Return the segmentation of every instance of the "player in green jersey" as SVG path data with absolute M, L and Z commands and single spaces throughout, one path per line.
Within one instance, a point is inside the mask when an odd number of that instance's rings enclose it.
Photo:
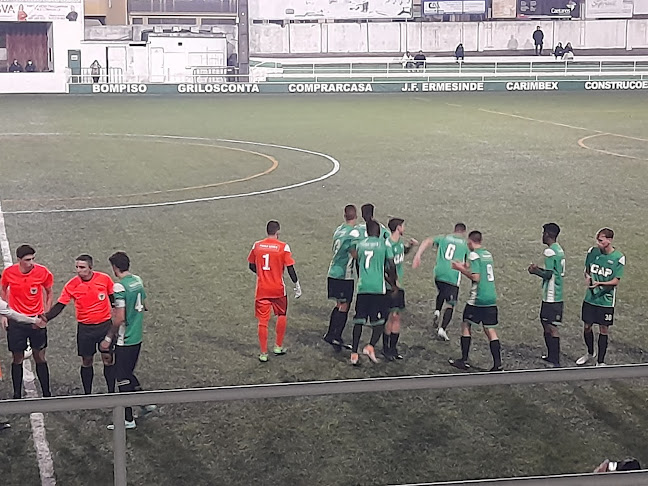
M 493 359 L 493 366 L 490 371 L 502 371 L 500 342 L 495 329 L 498 323 L 498 309 L 496 303 L 496 293 L 492 254 L 482 247 L 482 233 L 478 231 L 471 231 L 468 237 L 468 244 L 470 251 L 468 258 L 469 262 L 453 261 L 452 268 L 459 271 L 472 281 L 472 288 L 463 315 L 461 345 L 462 357 L 456 360 L 450 359 L 449 363 L 453 366 L 465 370 L 470 368 L 468 361 L 471 339 L 471 326 L 482 324 L 485 333 L 490 343 L 490 349 Z
M 361 214 L 364 221 L 363 223 L 359 223 L 356 227 L 359 231 L 361 236 L 365 238 L 369 236 L 366 229 L 366 223 L 369 221 L 375 221 L 374 216 L 375 205 L 368 203 L 361 206 Z M 383 225 L 384 224 L 379 223 L 380 227 L 380 235 L 383 239 L 387 239 L 391 234 L 388 228 Z
M 563 281 L 566 265 L 564 252 L 562 248 L 557 242 L 557 238 L 560 233 L 560 227 L 554 223 L 548 223 L 543 226 L 542 243 L 548 246 L 544 251 L 544 269 L 535 264 L 531 264 L 528 268 L 528 273 L 542 277 L 542 289 L 543 295 L 540 314 L 540 319 L 544 332 L 544 338 L 548 353 L 541 358 L 556 367 L 560 367 L 560 340 L 558 327 L 562 322 L 564 304 L 563 299 Z
M 146 309 L 146 295 L 142 279 L 130 272 L 130 260 L 125 252 L 116 252 L 109 258 L 113 271 L 119 282 L 114 285 L 115 301 L 114 310 L 113 329 L 116 329 L 111 338 L 115 343 L 114 354 L 117 384 L 120 392 L 142 391 L 141 385 L 134 373 L 141 349 L 143 329 L 143 314 Z M 126 429 L 135 429 L 136 425 L 131 407 L 126 407 L 125 411 Z M 143 413 L 149 413 L 156 409 L 155 404 L 142 407 Z M 109 424 L 108 428 L 112 430 L 114 426 Z
M 417 268 L 421 262 L 421 257 L 428 247 L 432 247 L 437 249 L 436 261 L 434 271 L 435 284 L 438 290 L 432 327 L 436 328 L 443 309 L 443 318 L 437 332 L 438 339 L 448 341 L 447 329 L 451 321 L 454 308 L 457 304 L 461 274 L 451 266 L 453 261 L 465 262 L 469 252 L 466 240 L 466 225 L 462 223 L 456 223 L 453 234 L 427 238 L 421 245 L 413 261 L 413 268 Z
M 389 299 L 389 316 L 385 328 L 383 336 L 383 354 L 387 360 L 402 359 L 402 355 L 398 354 L 397 345 L 400 334 L 401 324 L 401 313 L 405 308 L 405 294 L 402 284 L 404 258 L 418 242 L 414 239 L 410 239 L 407 244 L 403 242 L 404 226 L 404 220 L 400 218 L 391 218 L 388 223 L 391 235 L 388 241 L 391 245 L 392 249 L 397 281 L 398 290 L 395 292 L 390 292 L 392 286 L 388 286 L 387 298 Z
M 354 289 L 354 259 L 350 252 L 355 246 L 360 237 L 360 231 L 355 228 L 357 217 L 357 211 L 355 205 L 347 205 L 344 210 L 344 216 L 345 222 L 336 229 L 333 236 L 333 256 L 329 267 L 327 283 L 328 289 L 328 299 L 336 299 L 336 305 L 331 314 L 328 330 L 323 339 L 334 347 L 338 352 L 345 345 L 342 336 L 347 320 L 350 305 L 353 299 Z
M 608 228 L 599 229 L 596 237 L 597 246 L 589 249 L 585 263 L 585 275 L 587 287 L 586 293 L 582 308 L 582 319 L 584 323 L 584 339 L 588 352 L 576 361 L 577 365 L 581 366 L 586 364 L 597 356 L 594 351 L 594 336 L 592 328 L 594 324 L 599 324 L 598 351 L 597 366 L 604 366 L 604 362 L 608 344 L 609 327 L 614 324 L 614 311 L 616 300 L 616 289 L 623 275 L 626 261 L 624 255 L 613 247 L 614 231 Z
M 363 354 L 367 355 L 373 362 L 377 362 L 375 354 L 375 346 L 383 333 L 385 321 L 389 313 L 389 305 L 386 295 L 386 278 L 394 293 L 398 290 L 396 283 L 395 269 L 391 244 L 380 236 L 380 226 L 377 222 L 369 220 L 367 224 L 368 237 L 360 240 L 357 244 L 353 254 L 358 262 L 359 274 L 353 333 L 353 340 L 351 360 L 351 365 L 359 365 L 359 359 L 358 350 L 363 328 L 367 324 L 372 327 L 372 334 L 370 344 L 364 347 Z

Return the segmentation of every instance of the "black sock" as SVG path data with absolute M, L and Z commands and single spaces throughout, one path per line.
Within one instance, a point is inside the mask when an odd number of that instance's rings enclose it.
M 391 335 L 384 332 L 383 335 L 383 351 L 386 352 L 388 351 L 390 347 L 390 343 Z
M 471 336 L 462 336 L 461 339 L 461 345 L 462 359 L 463 361 L 467 361 L 468 359 L 471 342 Z
M 363 328 L 362 324 L 355 324 L 353 330 L 353 334 L 352 351 L 353 353 L 357 353 L 363 329 Z
M 400 334 L 398 333 L 392 333 L 391 336 L 390 343 L 390 347 L 392 350 L 396 350 L 396 349 Z
M 444 300 L 442 295 L 439 293 L 436 298 L 436 308 L 435 310 L 440 312 L 440 311 L 442 308 Z
M 328 339 L 333 339 L 335 336 L 334 332 L 335 332 L 336 317 L 338 312 L 338 308 L 336 306 L 332 311 L 330 316 L 329 325 L 327 332 L 325 337 Z
M 493 363 L 495 368 L 501 368 L 501 348 L 500 341 L 501 340 L 497 339 L 490 342 L 490 349 L 493 359 Z
M 51 397 L 50 385 L 50 381 L 49 370 L 47 362 L 41 363 L 36 363 L 36 373 L 41 386 L 42 392 L 43 397 Z
M 129 422 L 131 422 L 134 420 L 132 407 L 125 407 L 125 420 Z
M 134 391 L 134 386 L 131 381 L 125 379 L 123 386 L 122 384 L 118 385 L 119 392 L 130 392 Z M 134 420 L 133 414 L 132 407 L 125 407 L 125 420 L 130 422 Z
M 85 395 L 88 395 L 92 393 L 92 386 L 94 374 L 94 370 L 92 366 L 86 367 L 82 366 L 80 372 L 83 386 Z
M 342 335 L 345 328 L 348 316 L 348 312 L 343 312 L 338 310 L 335 320 L 334 325 L 335 325 L 334 332 L 334 338 L 343 343 Z
M 592 355 L 594 354 L 594 336 L 592 331 L 590 330 L 589 332 L 587 331 L 584 332 L 584 340 L 589 354 Z
M 383 325 L 375 326 L 372 329 L 372 335 L 370 340 L 370 344 L 375 347 L 376 345 L 380 339 L 381 335 L 384 335 L 384 323 Z
M 551 341 L 552 337 L 550 333 L 546 332 L 544 332 L 544 339 L 547 350 L 547 356 L 550 362 L 551 361 L 553 357 Z
M 116 382 L 115 375 L 114 371 L 115 371 L 114 365 L 108 366 L 104 365 L 104 369 L 103 371 L 105 379 L 107 385 L 108 393 L 115 393 L 115 386 Z
M 554 360 L 553 363 L 556 364 L 560 364 L 560 337 L 551 337 L 551 339 L 553 350 L 553 356 Z
M 598 357 L 597 362 L 600 363 L 604 363 L 606 353 L 608 344 L 608 335 L 603 334 L 599 334 L 598 341 Z
M 11 369 L 11 373 L 13 385 L 14 394 L 13 398 L 18 399 L 22 398 L 23 376 L 23 364 L 18 364 L 12 363 Z
M 453 313 L 453 309 L 454 308 L 450 307 L 445 310 L 443 315 L 441 327 L 445 330 L 447 329 L 452 318 Z

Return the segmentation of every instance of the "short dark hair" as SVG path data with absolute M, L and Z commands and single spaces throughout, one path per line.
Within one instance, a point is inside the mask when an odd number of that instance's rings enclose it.
M 465 224 L 463 223 L 456 223 L 454 227 L 454 231 L 456 232 L 460 232 L 466 231 L 467 228 Z
M 543 226 L 543 231 L 549 236 L 555 239 L 559 236 L 561 230 L 558 224 L 554 223 L 548 223 L 544 225 Z
M 25 244 L 18 247 L 16 251 L 16 255 L 18 259 L 21 259 L 29 255 L 35 255 L 36 251 L 30 246 Z
M 82 261 L 87 262 L 89 267 L 92 268 L 93 266 L 93 258 L 91 255 L 87 254 L 81 254 L 74 260 L 77 261 Z
M 479 231 L 474 230 L 470 232 L 468 236 L 469 240 L 470 240 L 476 243 L 481 243 L 482 241 L 482 233 Z
M 356 219 L 357 217 L 357 210 L 355 206 L 351 204 L 344 207 L 344 216 L 346 221 L 350 221 Z
M 374 212 L 375 206 L 372 204 L 368 203 L 361 206 L 361 213 L 363 218 L 366 222 L 370 221 L 374 219 Z
M 280 226 L 279 222 L 274 220 L 270 220 L 267 224 L 266 229 L 267 234 L 270 235 L 274 235 L 280 230 Z
M 372 236 L 376 237 L 380 236 L 380 227 L 379 223 L 373 220 L 369 220 L 368 222 L 367 220 L 366 228 L 368 236 Z
M 625 471 L 640 470 L 641 466 L 638 460 L 634 458 L 627 458 L 618 462 L 617 465 L 616 471 Z
M 109 257 L 109 262 L 121 272 L 125 272 L 129 270 L 130 266 L 130 260 L 127 254 L 122 251 L 118 251 Z
M 388 225 L 389 228 L 391 232 L 392 232 L 396 231 L 397 227 L 403 224 L 404 223 L 404 219 L 398 218 L 393 218 L 389 220 Z
M 609 239 L 613 239 L 614 237 L 614 231 L 611 229 L 606 227 L 601 229 L 597 232 L 597 238 L 601 235 L 602 235 Z

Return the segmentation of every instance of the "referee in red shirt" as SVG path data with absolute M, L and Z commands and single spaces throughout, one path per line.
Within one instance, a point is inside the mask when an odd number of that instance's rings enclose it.
M 68 281 L 64 287 L 58 301 L 44 317 L 48 321 L 56 317 L 70 301 L 74 300 L 78 324 L 77 331 L 77 343 L 78 355 L 83 359 L 80 373 L 85 394 L 91 394 L 94 375 L 93 359 L 102 340 L 111 345 L 114 332 L 111 318 L 114 301 L 113 280 L 106 274 L 101 272 L 93 271 L 93 259 L 90 255 L 84 254 L 77 257 L 75 264 L 77 276 Z M 101 352 L 104 369 L 104 375 L 109 393 L 115 393 L 115 379 L 112 352 L 112 345 L 109 352 Z
M 1 288 L 0 297 L 8 303 L 10 308 L 22 314 L 32 317 L 38 316 L 51 309 L 53 297 L 53 275 L 46 267 L 35 263 L 35 251 L 30 245 L 23 245 L 17 248 L 16 255 L 18 259 L 17 263 L 5 269 L 0 280 Z M 33 351 L 33 356 L 36 363 L 36 373 L 41 386 L 43 397 L 51 397 L 49 370 L 45 355 L 48 342 L 46 329 L 15 321 L 9 318 L 6 323 L 8 347 L 13 356 L 11 371 L 14 395 L 14 399 L 22 399 L 23 377 L 23 366 L 24 354 L 29 342 Z

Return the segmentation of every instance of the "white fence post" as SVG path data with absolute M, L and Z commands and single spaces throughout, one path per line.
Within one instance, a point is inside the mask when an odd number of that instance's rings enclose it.
M 125 408 L 122 406 L 118 406 L 113 409 L 114 441 L 113 447 L 114 461 L 114 486 L 127 486 L 126 455 L 126 440 L 125 417 Z

